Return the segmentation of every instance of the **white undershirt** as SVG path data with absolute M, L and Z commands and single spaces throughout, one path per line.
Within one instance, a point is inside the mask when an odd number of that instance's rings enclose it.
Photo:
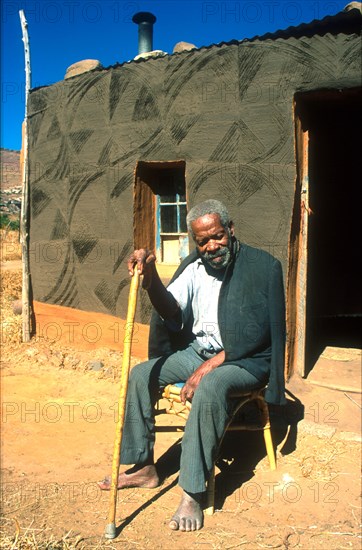
M 218 323 L 218 300 L 224 272 L 223 270 L 219 273 L 215 270 L 215 276 L 208 273 L 201 259 L 197 259 L 196 261 L 187 266 L 177 279 L 168 286 L 168 289 L 176 299 L 182 311 L 182 321 L 184 325 L 192 312 L 193 314 L 193 332 L 196 336 L 197 341 L 201 348 L 210 351 L 220 352 L 223 348 Z M 172 324 L 168 323 L 171 329 Z

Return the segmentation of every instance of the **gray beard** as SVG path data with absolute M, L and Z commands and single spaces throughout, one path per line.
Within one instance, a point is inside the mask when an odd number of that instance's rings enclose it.
M 229 263 L 231 259 L 231 251 L 228 247 L 218 251 L 217 253 L 213 254 L 206 252 L 202 255 L 202 257 L 209 266 L 216 270 L 221 270 L 226 268 L 226 267 Z M 218 257 L 222 257 L 223 259 L 219 262 L 213 262 L 213 259 Z

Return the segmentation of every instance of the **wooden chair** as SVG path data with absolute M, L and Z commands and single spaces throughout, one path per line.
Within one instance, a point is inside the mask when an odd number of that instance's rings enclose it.
M 230 395 L 238 401 L 232 417 L 225 430 L 225 431 L 248 430 L 263 430 L 265 444 L 271 470 L 276 470 L 276 462 L 270 427 L 269 413 L 268 406 L 264 398 L 264 393 L 265 387 L 248 393 L 238 393 Z M 166 413 L 179 417 L 186 421 L 192 406 L 188 400 L 184 406 L 181 402 L 180 394 L 183 383 L 165 386 L 161 396 L 169 402 L 169 407 L 166 409 Z M 256 424 L 234 422 L 236 416 L 243 406 L 250 402 L 255 402 L 259 411 L 261 423 Z M 214 464 L 207 486 L 207 502 L 205 512 L 210 515 L 214 514 L 215 487 L 215 466 Z

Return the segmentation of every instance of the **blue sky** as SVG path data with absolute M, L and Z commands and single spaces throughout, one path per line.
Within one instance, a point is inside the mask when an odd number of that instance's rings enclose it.
M 63 79 L 68 66 L 83 59 L 98 59 L 104 67 L 131 60 L 138 52 L 137 26 L 131 20 L 133 14 L 139 11 L 151 11 L 157 18 L 154 28 L 154 48 L 171 53 L 175 44 L 181 40 L 193 43 L 198 47 L 235 39 L 240 40 L 335 14 L 345 7 L 347 0 L 245 0 L 233 1 L 169 0 L 139 1 L 117 0 L 46 0 L 30 1 L 2 0 L 1 5 L 1 147 L 17 150 L 21 149 L 21 125 L 24 117 L 25 91 L 24 49 L 18 10 L 23 9 L 28 22 L 32 75 L 32 87 L 48 85 Z

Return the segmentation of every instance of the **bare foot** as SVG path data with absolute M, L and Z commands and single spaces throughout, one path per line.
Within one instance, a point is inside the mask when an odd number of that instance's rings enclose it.
M 159 484 L 159 480 L 156 469 L 154 465 L 148 465 L 141 467 L 137 466 L 137 465 L 123 473 L 119 474 L 117 488 L 119 489 L 135 487 L 146 488 L 156 488 Z M 97 483 L 101 490 L 109 491 L 111 487 L 111 476 L 107 476 L 101 481 Z
M 193 531 L 201 529 L 203 525 L 203 513 L 201 505 L 201 494 L 193 494 L 183 491 L 182 499 L 176 512 L 169 523 L 170 529 L 174 530 L 189 531 Z

